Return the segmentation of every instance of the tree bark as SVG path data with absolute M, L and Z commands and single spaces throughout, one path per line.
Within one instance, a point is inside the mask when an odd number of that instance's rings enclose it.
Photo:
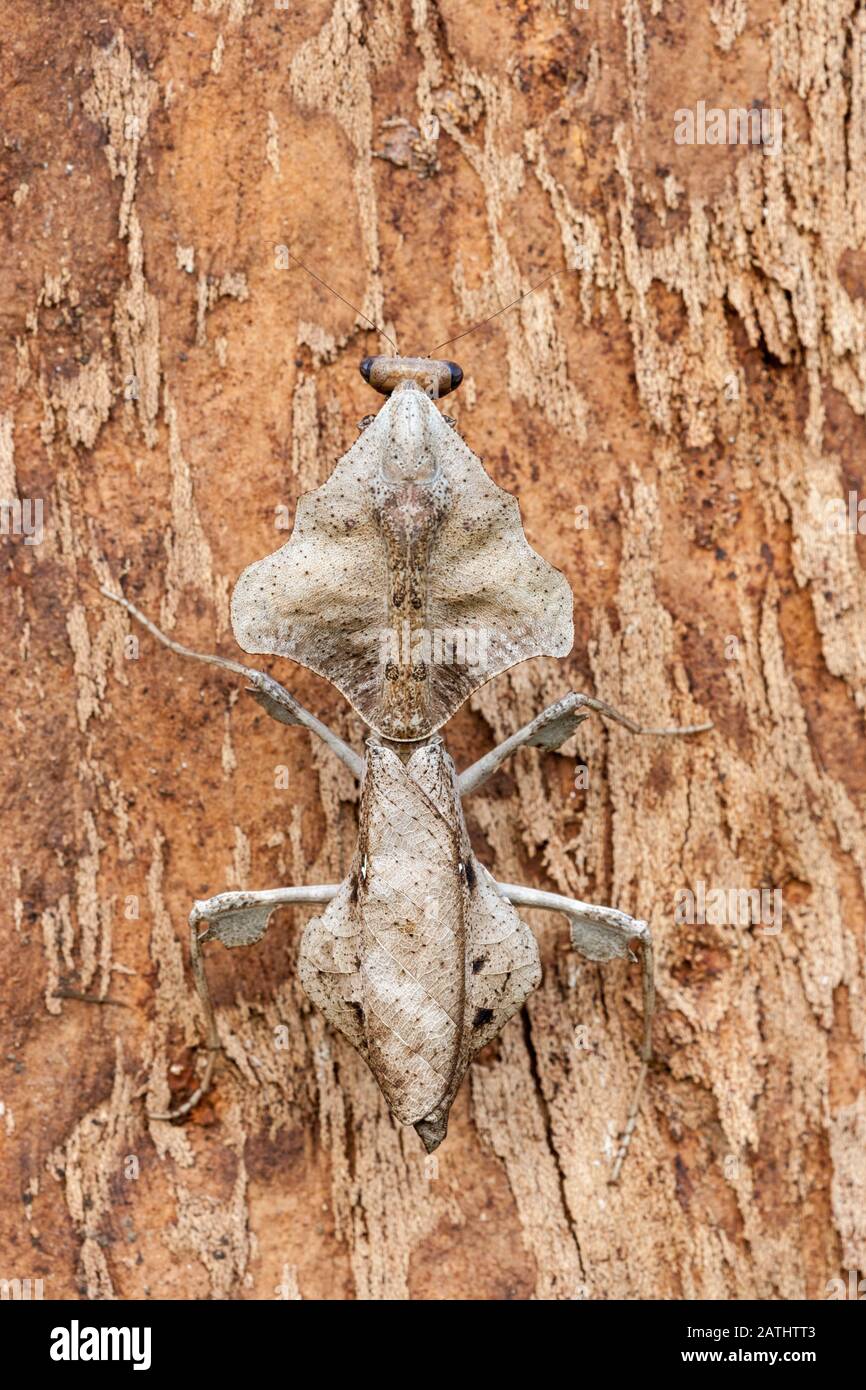
M 827 1281 L 866 1268 L 864 544 L 857 532 L 866 403 L 866 12 L 851 0 L 726 0 L 698 9 L 642 0 L 581 8 L 554 0 L 317 0 L 287 7 L 269 0 L 65 0 L 62 27 L 46 4 L 5 10 L 2 291 L 6 312 L 0 424 L 6 732 L 3 1113 L 2 1277 L 43 1278 L 46 1297 L 484 1299 L 827 1297 Z M 413 354 L 430 350 L 558 272 L 516 307 L 445 350 L 466 372 L 449 412 L 496 482 L 519 496 L 529 543 L 570 577 L 577 636 L 570 659 L 528 662 L 480 690 L 445 733 L 460 768 L 571 689 L 591 692 L 649 725 L 714 720 L 713 733 L 682 741 L 643 739 L 593 721 L 558 755 L 524 750 L 466 805 L 475 849 L 496 877 L 615 906 L 651 921 L 658 955 L 657 1055 L 620 1187 L 606 1179 L 639 1065 L 641 998 L 637 964 L 588 965 L 570 954 L 565 919 L 534 912 L 545 977 L 525 1009 L 474 1062 L 434 1162 L 392 1119 L 365 1064 L 312 1011 L 294 976 L 298 937 L 313 908 L 282 909 L 260 946 L 208 957 L 226 1053 L 211 1096 L 180 1126 L 147 1118 L 194 1087 L 202 1025 L 189 972 L 186 918 L 193 899 L 231 888 L 339 881 L 352 855 L 357 799 L 352 776 L 303 731 L 274 724 L 230 676 L 173 657 L 98 595 L 99 584 L 117 586 L 182 643 L 242 659 L 230 632 L 227 598 L 241 569 L 285 541 L 298 496 L 325 480 L 374 400 L 356 365 L 383 344 L 362 318 L 285 259 L 296 255 Z M 677 143 L 674 129 L 696 106 L 782 111 L 781 145 Z M 365 730 L 331 686 L 301 668 L 271 660 L 266 668 L 358 750 Z M 765 892 L 763 920 L 702 921 L 682 907 L 700 888 Z M 852 493 L 855 532 L 827 525 Z

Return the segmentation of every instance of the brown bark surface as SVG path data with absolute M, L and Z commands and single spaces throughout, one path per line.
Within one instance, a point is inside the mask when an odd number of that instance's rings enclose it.
M 826 530 L 825 501 L 862 493 L 866 355 L 866 12 L 850 0 L 590 1 L 587 11 L 552 0 L 158 0 L 3 5 L 0 499 L 44 500 L 44 540 L 3 535 L 4 872 L 0 1278 L 43 1278 L 46 1297 L 473 1299 L 825 1297 L 827 1280 L 866 1266 L 864 599 L 864 538 Z M 529 662 L 481 690 L 447 727 L 448 746 L 461 767 L 569 689 L 588 690 L 650 724 L 715 720 L 713 734 L 673 744 L 590 723 L 560 755 L 523 751 L 466 808 L 477 854 L 496 876 L 611 904 L 651 920 L 658 950 L 657 1057 L 620 1189 L 605 1180 L 636 1072 L 641 1030 L 638 966 L 581 964 L 569 951 L 565 919 L 534 912 L 545 978 L 523 1011 L 472 1065 L 433 1168 L 413 1131 L 396 1127 L 366 1067 L 307 1004 L 293 968 L 307 909 L 283 910 L 259 947 L 209 957 L 226 1055 L 212 1096 L 180 1127 L 147 1118 L 192 1087 L 202 1026 L 188 969 L 185 920 L 193 899 L 230 888 L 339 880 L 351 858 L 357 801 L 352 777 L 303 731 L 274 724 L 229 675 L 185 663 L 130 627 L 94 586 L 115 583 L 182 642 L 236 657 L 227 599 L 241 568 L 279 545 L 299 494 L 321 483 L 376 405 L 356 363 L 381 345 L 338 300 L 279 259 L 285 244 L 414 353 L 427 351 L 556 270 L 561 273 L 505 316 L 448 349 L 467 374 L 449 409 L 496 481 L 519 496 L 529 543 L 570 577 L 578 636 L 570 659 Z M 783 149 L 675 144 L 675 111 L 703 101 L 725 109 L 759 104 L 784 111 Z M 674 922 L 675 894 L 698 884 L 782 891 L 782 929 Z M 287 662 L 263 662 L 299 699 L 360 749 L 364 728 L 328 683 Z M 589 766 L 588 788 L 574 788 L 575 751 Z

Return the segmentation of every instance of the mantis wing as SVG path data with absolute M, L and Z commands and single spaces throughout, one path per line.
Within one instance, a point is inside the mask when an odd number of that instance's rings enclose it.
M 473 1053 L 498 1033 L 538 983 L 541 975 L 536 941 L 471 852 L 456 792 L 453 766 L 438 737 L 403 763 L 391 749 L 371 743 L 362 797 L 358 857 L 350 875 L 323 915 L 307 924 L 299 955 L 299 974 L 306 993 L 366 1059 L 397 1120 L 415 1126 L 429 1152 L 445 1137 L 450 1107 Z

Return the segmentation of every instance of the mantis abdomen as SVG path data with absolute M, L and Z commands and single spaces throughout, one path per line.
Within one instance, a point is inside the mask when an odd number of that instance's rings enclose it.
M 302 983 L 311 998 L 364 1056 L 397 1119 L 415 1126 L 429 1152 L 445 1137 L 449 1108 L 474 1051 L 496 1035 L 541 979 L 536 941 L 471 852 L 456 788 L 453 763 L 436 735 L 403 762 L 389 747 L 370 741 L 362 793 L 358 849 L 351 873 L 324 914 L 308 923 L 298 961 Z

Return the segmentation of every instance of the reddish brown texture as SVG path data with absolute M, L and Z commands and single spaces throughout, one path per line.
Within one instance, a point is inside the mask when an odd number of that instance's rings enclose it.
M 574 12 L 551 2 L 318 0 L 286 10 L 245 0 L 48 1 L 2 13 L 0 496 L 45 499 L 44 543 L 3 537 L 4 875 L 0 1277 L 43 1277 L 46 1297 L 397 1298 L 813 1297 L 866 1261 L 864 1036 L 863 545 L 825 535 L 809 502 L 863 488 L 866 211 L 862 183 L 866 22 L 850 0 L 689 7 L 636 0 Z M 565 919 L 535 913 L 545 982 L 463 1084 L 433 1180 L 414 1132 L 398 1132 L 364 1067 L 310 1009 L 293 975 L 305 910 L 281 911 L 267 940 L 245 952 L 213 951 L 209 966 L 228 1054 L 213 1094 L 181 1128 L 146 1119 L 192 1083 L 201 1028 L 186 961 L 186 916 L 193 899 L 228 887 L 338 880 L 347 869 L 355 833 L 354 783 L 304 732 L 271 722 L 229 676 L 186 665 L 141 634 L 139 660 L 124 659 L 125 620 L 94 587 L 114 583 L 180 640 L 235 657 L 226 597 L 242 568 L 279 544 L 274 511 L 323 481 L 375 402 L 356 365 L 381 342 L 303 273 L 273 268 L 278 244 L 303 257 L 413 353 L 431 348 L 558 268 L 562 273 L 519 308 L 447 349 L 467 374 L 450 410 L 497 482 L 518 494 L 530 544 L 570 577 L 577 639 L 570 659 L 529 663 L 480 691 L 449 725 L 448 742 L 461 767 L 570 688 L 590 690 L 647 722 L 714 718 L 713 736 L 666 747 L 586 724 L 572 746 L 590 767 L 589 789 L 574 793 L 572 756 L 521 752 L 466 808 L 478 856 L 497 876 L 616 905 L 651 919 L 659 953 L 658 1054 L 620 1190 L 604 1181 L 638 1061 L 641 989 L 634 966 L 577 964 L 568 951 Z M 702 99 L 726 107 L 759 101 L 785 109 L 784 152 L 673 144 L 674 111 Z M 673 923 L 673 894 L 697 881 L 783 888 L 783 932 Z M 359 749 L 364 729 L 327 682 L 285 662 L 268 668 Z M 441 133 L 417 169 L 384 159 L 394 116 L 416 128 L 432 113 Z M 95 1004 L 54 996 L 57 989 L 118 1001 Z M 289 767 L 289 792 L 274 787 L 275 766 Z M 575 529 L 575 506 L 590 506 L 590 527 Z

